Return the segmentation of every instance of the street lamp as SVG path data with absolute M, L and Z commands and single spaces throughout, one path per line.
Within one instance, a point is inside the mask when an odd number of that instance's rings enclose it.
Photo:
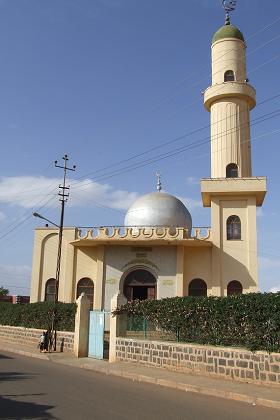
M 36 212 L 31 213 L 33 214 L 33 216 L 40 218 L 47 221 L 48 222 L 55 226 L 59 228 L 60 226 L 55 223 L 52 221 L 46 218 L 40 214 Z

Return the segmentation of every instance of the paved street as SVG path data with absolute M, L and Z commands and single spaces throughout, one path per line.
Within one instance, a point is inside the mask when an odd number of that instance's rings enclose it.
M 107 376 L 93 372 L 56 364 L 51 362 L 28 358 L 5 352 L 1 352 L 0 357 L 0 419 L 92 419 L 96 420 L 113 418 L 117 419 L 186 419 L 195 420 L 216 419 L 237 420 L 279 419 L 279 411 L 226 400 L 198 395 L 147 384 L 134 382 L 117 377 Z

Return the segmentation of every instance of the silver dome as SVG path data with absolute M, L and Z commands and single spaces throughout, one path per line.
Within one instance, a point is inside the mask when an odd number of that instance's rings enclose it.
M 190 233 L 192 226 L 192 219 L 190 213 L 182 202 L 177 198 L 169 194 L 162 192 L 152 192 L 141 197 L 136 200 L 127 211 L 124 222 L 125 226 L 154 226 L 177 227 L 187 227 Z

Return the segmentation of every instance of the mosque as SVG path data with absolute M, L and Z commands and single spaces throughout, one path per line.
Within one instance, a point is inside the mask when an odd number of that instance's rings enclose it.
M 211 227 L 205 230 L 193 228 L 191 215 L 185 206 L 178 198 L 162 191 L 159 179 L 157 190 L 138 198 L 127 211 L 124 221 L 124 227 L 89 229 L 84 235 L 76 227 L 64 227 L 63 234 L 58 300 L 64 302 L 73 302 L 84 291 L 91 301 L 91 308 L 99 310 L 110 310 L 110 299 L 119 291 L 125 295 L 129 301 L 136 299 L 155 299 L 178 296 L 224 296 L 258 291 L 257 238 L 256 215 L 257 207 L 262 205 L 266 192 L 266 177 L 252 177 L 250 134 L 250 112 L 256 105 L 256 91 L 249 83 L 246 72 L 246 45 L 242 32 L 227 19 L 225 24 L 214 35 L 212 41 L 212 84 L 204 91 L 204 106 L 211 116 L 211 177 L 201 179 L 201 192 L 203 207 L 211 207 Z M 31 291 L 31 302 L 55 300 L 56 265 L 58 242 L 58 229 L 51 227 L 35 228 Z

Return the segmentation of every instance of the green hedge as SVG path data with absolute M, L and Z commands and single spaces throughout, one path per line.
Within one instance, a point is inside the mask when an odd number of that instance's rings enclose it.
M 245 347 L 251 350 L 264 350 L 270 352 L 280 352 L 280 293 L 252 293 L 243 295 L 224 297 L 179 297 L 157 300 L 135 301 L 127 304 L 117 309 L 114 314 L 124 313 L 135 318 L 143 317 L 154 324 L 160 329 L 166 332 L 175 333 L 179 341 L 213 345 Z
M 2 302 L 0 304 L 0 324 L 2 325 L 19 326 L 29 328 L 47 329 L 51 327 L 53 310 L 54 310 L 54 303 L 50 302 L 41 302 L 21 305 Z M 75 323 L 76 303 L 60 303 L 60 302 L 55 305 L 57 325 L 57 330 L 66 331 L 74 331 Z

